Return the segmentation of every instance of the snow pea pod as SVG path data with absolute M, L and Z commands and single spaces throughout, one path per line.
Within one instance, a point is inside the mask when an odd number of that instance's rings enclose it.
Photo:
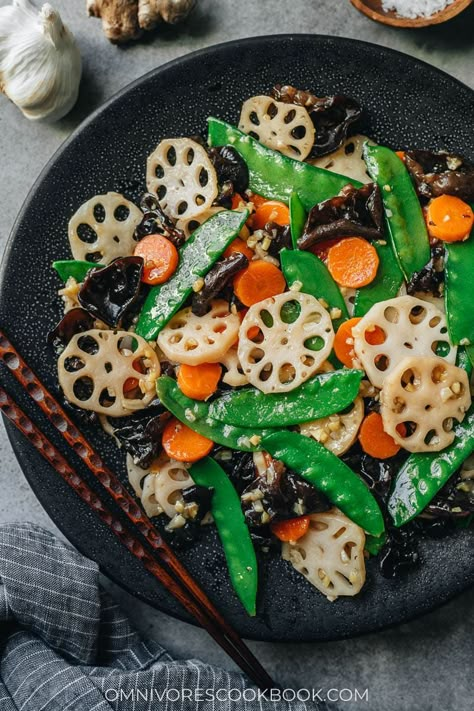
M 471 364 L 471 368 L 474 367 L 474 345 L 470 345 L 465 347 L 465 350 Z
M 466 347 L 460 346 L 457 351 L 456 358 L 456 366 L 461 368 L 466 371 L 469 378 L 471 377 L 473 366 L 470 350 L 471 347 Z
M 220 445 L 247 452 L 261 450 L 261 440 L 264 435 L 274 433 L 274 429 L 255 430 L 250 428 L 224 424 L 209 415 L 209 404 L 205 402 L 192 400 L 182 393 L 175 380 L 168 376 L 161 376 L 156 382 L 156 388 L 158 396 L 162 404 L 179 420 L 193 430 Z
M 303 205 L 297 193 L 293 191 L 290 196 L 289 206 L 290 214 L 290 229 L 293 249 L 298 249 L 297 244 L 298 240 L 303 232 L 307 217 L 307 215 Z
M 376 182 L 380 189 L 385 210 L 386 219 L 393 248 L 406 279 L 410 280 L 414 273 L 419 271 L 430 261 L 430 251 L 428 234 L 420 203 L 405 165 L 393 151 L 384 146 L 364 144 L 364 156 L 370 176 Z
M 222 468 L 212 459 L 207 457 L 194 464 L 190 469 L 190 475 L 197 485 L 214 489 L 211 504 L 211 510 L 223 548 L 231 581 L 237 595 L 248 614 L 253 617 L 256 613 L 256 600 L 258 581 L 258 572 L 256 556 L 248 528 L 241 507 L 240 499 L 234 487 Z
M 296 191 L 304 208 L 308 211 L 316 204 L 337 195 L 344 186 L 350 183 L 359 188 L 361 184 L 347 177 L 289 158 L 278 152 L 268 148 L 258 141 L 229 124 L 216 118 L 208 118 L 208 143 L 212 146 L 230 145 L 240 154 L 247 164 L 249 171 L 249 183 L 252 191 L 267 198 L 281 201 L 288 204 L 292 192 Z
M 419 515 L 467 458 L 474 452 L 474 407 L 471 407 L 463 422 L 455 425 L 454 430 L 456 436 L 452 444 L 441 452 L 433 453 L 417 453 L 411 455 L 397 475 L 387 506 L 396 527 L 400 527 Z
M 333 325 L 336 330 L 342 322 L 349 318 L 346 305 L 339 288 L 322 261 L 312 253 L 308 251 L 283 249 L 280 253 L 281 267 L 286 280 L 289 287 L 299 283 L 301 292 L 311 295 L 318 299 L 323 299 L 328 305 L 329 310 L 334 308 L 340 310 L 341 315 L 333 319 Z
M 379 265 L 375 279 L 368 285 L 357 290 L 355 297 L 354 312 L 354 317 L 363 317 L 369 310 L 372 306 L 381 301 L 395 297 L 397 295 L 404 278 L 392 248 L 389 244 L 380 241 L 371 242 L 376 250 L 379 257 Z
M 366 485 L 345 463 L 319 443 L 309 437 L 288 431 L 281 431 L 268 436 L 264 436 L 262 441 L 264 449 L 276 459 L 282 462 L 325 494 L 327 498 L 353 521 L 374 537 L 379 537 L 385 529 L 383 517 L 378 504 Z
M 379 537 L 375 537 L 370 535 L 366 535 L 365 550 L 372 556 L 376 556 L 382 549 L 387 541 L 387 537 L 385 532 Z
M 446 243 L 445 264 L 445 302 L 449 335 L 453 344 L 468 343 L 474 345 L 474 296 L 472 288 L 472 282 L 474 275 L 474 230 L 466 241 L 454 243 Z
M 346 369 L 339 371 L 317 375 L 290 392 L 274 394 L 266 394 L 252 387 L 227 392 L 210 404 L 209 409 L 210 416 L 224 423 L 238 425 L 244 422 L 246 427 L 285 427 L 328 416 L 342 410 L 354 401 L 358 394 L 363 371 Z
M 151 288 L 140 314 L 136 329 L 136 333 L 147 340 L 153 340 L 183 304 L 191 293 L 194 284 L 200 277 L 204 277 L 213 265 L 219 258 L 230 243 L 238 236 L 248 217 L 248 211 L 222 211 L 211 217 L 194 232 L 181 249 L 179 264 L 171 278 L 163 284 Z
M 71 277 L 75 279 L 78 282 L 82 282 L 85 278 L 88 272 L 93 268 L 101 268 L 105 265 L 86 261 L 76 260 L 61 260 L 52 262 L 52 266 L 56 271 L 61 279 L 65 282 Z

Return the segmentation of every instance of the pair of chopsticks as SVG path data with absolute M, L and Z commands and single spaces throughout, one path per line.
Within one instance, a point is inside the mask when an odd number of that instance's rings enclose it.
M 78 457 L 82 460 L 101 486 L 128 519 L 129 523 L 126 527 L 103 499 L 91 489 L 54 445 L 20 408 L 4 388 L 0 386 L 0 409 L 4 414 L 119 539 L 122 543 L 145 567 L 181 604 L 248 676 L 259 687 L 264 690 L 277 687 L 256 658 L 198 585 L 116 475 L 110 470 L 54 397 L 50 393 L 14 347 L 4 333 L 0 329 L 0 359 L 12 373 L 23 389 L 35 402 Z

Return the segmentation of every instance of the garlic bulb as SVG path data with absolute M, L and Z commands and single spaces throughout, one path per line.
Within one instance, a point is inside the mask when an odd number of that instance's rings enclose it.
M 81 57 L 73 36 L 62 22 L 58 12 L 48 4 L 44 4 L 40 11 L 28 0 L 13 0 L 12 5 L 0 8 L 0 89 L 23 113 L 28 119 L 35 120 L 46 119 L 50 121 L 58 120 L 70 111 L 77 99 L 81 72 Z

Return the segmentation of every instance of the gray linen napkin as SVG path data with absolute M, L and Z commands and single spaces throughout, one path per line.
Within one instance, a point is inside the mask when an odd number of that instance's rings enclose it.
M 168 711 L 255 711 L 307 711 L 324 708 L 311 702 L 273 700 L 260 696 L 243 675 L 211 666 L 197 660 L 175 661 L 159 644 L 139 637 L 122 611 L 99 586 L 98 566 L 45 530 L 32 524 L 0 525 L 0 711 L 103 711 L 111 709 L 134 711 L 161 709 Z

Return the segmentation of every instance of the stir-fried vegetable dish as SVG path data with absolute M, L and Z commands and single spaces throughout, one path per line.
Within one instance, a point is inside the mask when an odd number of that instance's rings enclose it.
M 392 578 L 418 563 L 417 542 L 424 536 L 438 537 L 471 524 L 474 511 L 474 417 L 470 382 L 474 353 L 474 214 L 474 166 L 460 155 L 413 146 L 401 151 L 378 143 L 356 132 L 362 111 L 356 100 L 345 96 L 320 97 L 292 86 L 275 86 L 268 94 L 245 99 L 237 127 L 210 117 L 206 137 L 163 138 L 146 160 L 146 189 L 138 205 L 119 193 L 90 196 L 69 219 L 70 259 L 55 262 L 65 314 L 49 338 L 58 356 L 58 382 L 69 405 L 111 435 L 126 455 L 129 482 L 148 516 L 156 518 L 175 546 L 192 545 L 208 525 L 216 525 L 236 594 L 249 614 L 256 614 L 261 556 L 278 553 L 330 601 L 364 591 L 367 558 L 377 556 L 379 573 Z

